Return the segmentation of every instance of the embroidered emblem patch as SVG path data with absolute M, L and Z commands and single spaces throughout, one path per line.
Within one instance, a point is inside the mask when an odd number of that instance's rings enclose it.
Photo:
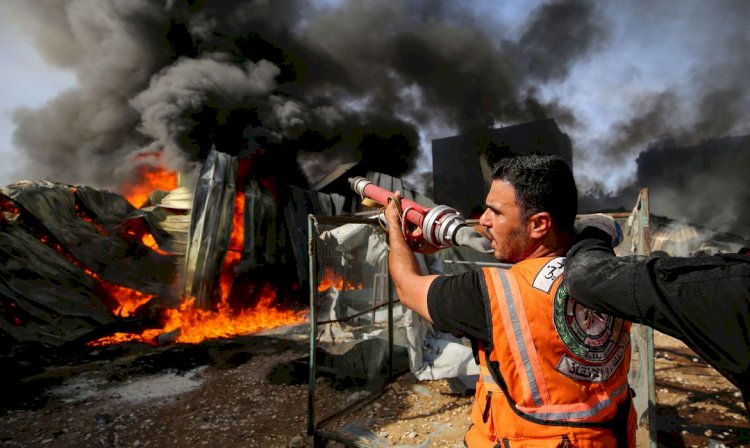
M 556 292 L 553 307 L 554 324 L 560 338 L 571 353 L 563 355 L 557 366 L 557 370 L 569 377 L 580 381 L 602 382 L 607 381 L 618 369 L 624 360 L 629 336 L 623 329 L 624 321 L 586 307 L 569 297 L 566 287 L 562 284 Z
M 560 277 L 564 273 L 565 257 L 558 257 L 551 260 L 540 269 L 532 284 L 533 287 L 549 294 L 549 292 L 556 279 Z

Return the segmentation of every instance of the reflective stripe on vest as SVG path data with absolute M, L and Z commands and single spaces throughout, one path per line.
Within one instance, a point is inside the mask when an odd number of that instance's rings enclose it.
M 509 275 L 501 269 L 491 269 L 491 273 L 495 278 L 493 283 L 502 287 L 496 287 L 495 295 L 498 307 L 502 314 L 505 330 L 518 372 L 525 372 L 526 380 L 523 384 L 526 396 L 532 400 L 537 407 L 550 402 L 550 396 L 542 372 L 536 349 L 534 345 L 523 304 L 515 277 Z
M 601 410 L 613 404 L 613 400 L 619 397 L 629 388 L 626 382 L 618 388 L 609 396 L 598 402 L 594 405 L 580 411 L 558 412 L 551 412 L 543 413 L 538 411 L 533 413 L 534 417 L 545 420 L 555 420 L 560 421 L 589 419 Z M 486 390 L 496 392 L 502 391 L 492 375 L 482 362 L 480 366 L 480 379 L 485 385 Z M 550 411 L 557 406 L 553 405 L 549 405 L 544 408 Z M 568 408 L 575 405 L 565 405 L 564 407 Z
M 584 402 L 564 404 L 553 404 L 527 318 L 523 300 L 514 274 L 500 269 L 486 269 L 485 271 L 492 277 L 493 291 L 488 291 L 503 321 L 503 330 L 523 389 L 524 397 L 515 397 L 516 409 L 535 418 L 550 421 L 575 421 L 596 420 L 598 413 L 611 409 L 628 390 L 627 380 L 613 390 L 606 390 L 593 394 Z M 480 359 L 480 372 L 485 383 L 497 386 L 495 380 L 486 378 L 492 376 L 486 364 L 486 359 Z
M 587 409 L 579 411 L 557 412 L 547 412 L 549 413 L 535 412 L 533 415 L 537 418 L 548 420 L 582 420 L 589 419 L 602 410 L 613 404 L 614 400 L 625 392 L 628 388 L 628 384 L 626 383 L 615 390 L 611 395 L 595 404 Z M 555 406 L 549 406 L 549 408 L 553 408 Z

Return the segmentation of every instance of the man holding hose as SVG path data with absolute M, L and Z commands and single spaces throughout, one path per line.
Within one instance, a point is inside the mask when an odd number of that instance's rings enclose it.
M 563 283 L 566 253 L 573 241 L 577 199 L 575 183 L 569 168 L 560 157 L 534 154 L 503 158 L 493 169 L 493 179 L 486 201 L 486 209 L 479 221 L 491 239 L 495 257 L 499 262 L 514 263 L 510 269 L 489 267 L 451 276 L 422 275 L 412 251 L 428 252 L 436 249 L 402 231 L 399 192 L 385 209 L 390 244 L 389 269 L 401 302 L 435 325 L 438 330 L 467 336 L 472 342 L 480 369 L 472 415 L 472 424 L 464 438 L 468 447 L 634 447 L 635 418 L 627 378 L 630 356 L 629 323 L 581 306 L 568 295 Z

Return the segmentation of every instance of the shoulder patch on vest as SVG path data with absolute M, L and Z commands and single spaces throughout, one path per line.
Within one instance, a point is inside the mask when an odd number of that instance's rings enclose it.
M 623 330 L 624 321 L 588 308 L 577 302 L 568 295 L 565 285 L 561 285 L 556 292 L 553 302 L 553 313 L 555 327 L 560 338 L 570 352 L 561 356 L 556 370 L 577 381 L 606 382 L 617 372 L 624 360 L 629 339 L 628 332 Z
M 558 278 L 564 273 L 565 257 L 558 257 L 551 260 L 542 267 L 536 276 L 532 284 L 533 287 L 546 293 L 549 293 L 552 286 L 557 278 Z

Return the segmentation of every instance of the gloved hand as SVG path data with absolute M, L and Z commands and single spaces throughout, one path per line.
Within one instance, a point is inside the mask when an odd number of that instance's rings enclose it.
M 607 233 L 612 238 L 612 248 L 617 246 L 623 241 L 623 234 L 620 226 L 615 219 L 608 215 L 601 213 L 583 215 L 576 220 L 575 227 L 576 232 L 579 234 L 587 227 L 594 227 Z

